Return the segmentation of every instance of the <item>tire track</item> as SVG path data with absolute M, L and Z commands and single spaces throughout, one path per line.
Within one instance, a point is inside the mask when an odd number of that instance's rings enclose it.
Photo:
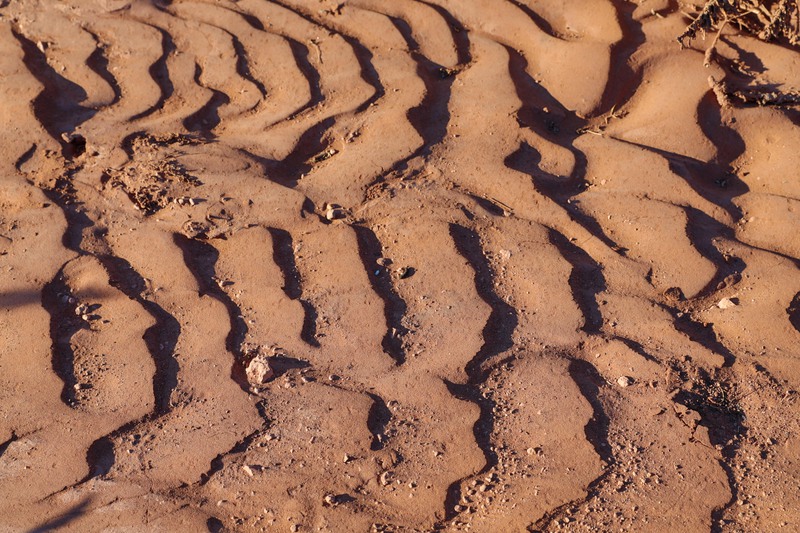
M 335 136 L 334 127 L 340 125 L 344 120 L 360 114 L 374 106 L 385 94 L 385 89 L 372 62 L 372 52 L 355 37 L 338 25 L 324 22 L 321 18 L 301 9 L 283 2 L 270 2 L 270 5 L 297 17 L 314 28 L 323 29 L 341 41 L 353 55 L 361 80 L 372 90 L 372 94 L 353 109 L 334 109 L 341 106 L 341 98 L 331 99 L 332 94 L 359 94 L 351 90 L 344 91 L 332 85 L 331 94 L 327 96 L 321 84 L 325 81 L 317 70 L 323 68 L 322 50 L 314 39 L 309 40 L 317 49 L 317 67 L 310 62 L 308 48 L 283 32 L 293 51 L 296 63 L 308 80 L 311 92 L 310 101 L 285 118 L 281 119 L 269 126 L 269 139 L 276 138 L 275 126 L 291 127 L 294 136 L 299 124 L 305 127 L 288 155 L 262 159 L 268 175 L 294 188 L 301 178 L 321 162 L 315 159 L 327 149 L 329 143 Z M 270 12 L 261 6 L 257 12 L 259 16 L 269 17 Z M 318 109 L 325 114 L 321 117 L 313 111 Z M 311 125 L 306 126 L 301 119 L 312 121 Z M 330 75 L 328 79 L 338 80 L 337 76 Z M 258 133 L 263 133 L 263 127 Z
M 578 500 L 572 501 L 555 508 L 538 519 L 529 529 L 536 532 L 548 530 L 548 526 L 567 509 L 574 506 L 582 501 L 589 501 L 596 495 L 600 487 L 614 471 L 614 467 L 616 460 L 612 452 L 609 437 L 610 418 L 606 413 L 600 398 L 600 388 L 604 386 L 605 382 L 597 370 L 591 363 L 578 359 L 573 359 L 569 366 L 569 374 L 591 406 L 593 413 L 592 417 L 584 428 L 586 438 L 591 444 L 597 454 L 606 465 L 603 473 L 589 484 L 586 489 L 586 496 Z
M 445 140 L 450 122 L 449 104 L 452 92 L 452 86 L 459 73 L 468 67 L 472 60 L 471 45 L 467 32 L 462 25 L 450 12 L 438 5 L 422 1 L 418 3 L 426 6 L 444 20 L 450 30 L 457 57 L 457 63 L 453 68 L 449 68 L 430 59 L 422 53 L 420 43 L 414 38 L 411 16 L 402 17 L 387 14 L 375 9 L 369 10 L 387 17 L 406 43 L 409 54 L 417 66 L 416 73 L 424 84 L 425 92 L 421 102 L 407 111 L 406 117 L 422 139 L 420 146 L 409 155 L 393 163 L 389 169 L 381 174 L 385 175 L 404 172 L 411 161 L 420 158 L 426 158 Z M 370 186 L 383 180 L 382 176 Z
M 318 348 L 320 344 L 316 337 L 316 323 L 319 315 L 313 304 L 309 300 L 302 298 L 303 292 L 302 279 L 297 268 L 293 239 L 288 231 L 276 228 L 268 228 L 273 242 L 273 259 L 282 272 L 284 281 L 283 290 L 287 297 L 300 303 L 304 312 L 304 320 L 300 335 L 302 340 L 310 346 Z
M 188 238 L 181 234 L 177 233 L 173 235 L 174 243 L 180 248 L 187 267 L 195 278 L 200 289 L 200 296 L 209 295 L 224 305 L 229 315 L 230 327 L 226 340 L 226 348 L 233 358 L 230 376 L 243 390 L 248 391 L 249 385 L 244 374 L 244 367 L 242 363 L 242 345 L 247 335 L 248 327 L 238 306 L 221 287 L 216 277 L 215 268 L 219 253 L 210 243 Z
M 607 289 L 601 266 L 591 256 L 578 246 L 569 241 L 565 236 L 552 228 L 548 228 L 548 236 L 550 241 L 559 251 L 562 256 L 572 267 L 569 279 L 569 284 L 575 301 L 584 316 L 584 323 L 581 329 L 590 334 L 599 334 L 603 324 L 603 318 L 597 300 L 597 295 Z
M 376 69 L 372 63 L 373 53 L 354 37 L 334 26 L 324 23 L 316 17 L 307 12 L 293 6 L 282 0 L 269 0 L 269 2 L 294 13 L 313 25 L 321 27 L 328 31 L 338 35 L 352 48 L 359 65 L 362 79 L 373 88 L 373 95 L 366 100 L 356 108 L 356 113 L 362 113 L 376 103 L 385 96 L 385 88 Z
M 236 71 L 240 77 L 254 85 L 261 96 L 261 101 L 255 106 L 262 104 L 270 95 L 265 83 L 253 73 L 252 60 L 248 51 L 248 46 L 255 47 L 255 42 L 251 45 L 243 41 L 243 37 L 252 38 L 252 33 L 278 35 L 267 31 L 261 21 L 255 16 L 224 6 L 217 6 L 210 4 L 203 4 L 212 9 L 215 16 L 208 17 L 204 15 L 200 20 L 204 23 L 223 32 L 230 38 L 236 59 Z M 247 30 L 241 32 L 241 37 L 235 33 L 235 24 L 230 21 L 231 17 L 246 24 Z
M 117 80 L 108 68 L 109 62 L 105 52 L 108 45 L 101 40 L 98 34 L 84 27 L 82 29 L 91 36 L 95 43 L 95 49 L 86 61 L 87 66 L 107 83 L 112 90 L 114 95 L 113 99 L 103 107 L 112 107 L 119 102 L 122 96 L 122 92 Z
M 261 20 L 256 16 L 250 13 L 234 10 L 224 6 L 219 6 L 219 9 L 223 9 L 240 17 L 254 30 L 282 38 L 290 48 L 296 67 L 305 78 L 310 92 L 308 101 L 287 114 L 286 118 L 275 123 L 270 127 L 274 127 L 284 122 L 289 121 L 302 115 L 309 110 L 320 107 L 326 99 L 321 89 L 321 75 L 309 59 L 310 52 L 309 48 L 279 28 L 268 31 Z
M 627 104 L 634 95 L 641 84 L 643 79 L 643 72 L 630 66 L 631 59 L 645 42 L 645 35 L 642 27 L 642 23 L 634 19 L 635 6 L 624 3 L 613 3 L 617 13 L 617 20 L 622 32 L 622 39 L 611 45 L 610 53 L 611 57 L 608 81 L 602 95 L 599 106 L 594 115 L 598 117 L 620 109 Z
M 748 265 L 740 258 L 721 253 L 715 245 L 715 240 L 722 239 L 732 241 L 736 240 L 732 230 L 709 215 L 691 206 L 683 206 L 687 219 L 687 235 L 694 246 L 703 256 L 714 264 L 717 269 L 716 274 L 693 299 L 698 299 L 710 297 L 722 287 L 737 283 L 741 278 Z
M 220 124 L 221 120 L 219 112 L 220 108 L 230 103 L 231 101 L 230 97 L 222 91 L 207 86 L 202 82 L 203 70 L 199 64 L 195 63 L 195 69 L 194 80 L 197 85 L 209 91 L 213 94 L 206 103 L 199 109 L 182 120 L 184 127 L 190 132 L 197 133 L 206 138 L 214 138 L 213 130 Z
M 63 266 L 53 279 L 45 285 L 42 291 L 42 305 L 50 316 L 50 334 L 52 345 L 52 369 L 63 383 L 62 391 L 60 396 L 63 403 L 70 407 L 76 407 L 75 388 L 77 381 L 75 374 L 74 362 L 75 356 L 71 341 L 72 337 L 85 326 L 85 322 L 76 311 L 76 300 L 71 295 L 71 290 L 64 277 Z
M 487 472 L 497 464 L 497 454 L 492 448 L 491 437 L 494 426 L 494 402 L 480 392 L 480 386 L 489 375 L 489 370 L 483 366 L 493 358 L 511 349 L 514 344 L 512 336 L 518 323 L 517 311 L 498 296 L 494 291 L 494 272 L 485 256 L 480 237 L 475 231 L 456 224 L 450 224 L 450 233 L 457 250 L 466 260 L 475 273 L 474 283 L 479 296 L 490 307 L 491 312 L 482 332 L 484 342 L 479 351 L 467 364 L 465 368 L 468 378 L 464 385 L 445 381 L 449 391 L 457 398 L 476 404 L 480 410 L 480 415 L 473 428 L 475 439 L 485 458 L 485 465 L 477 475 Z M 445 504 L 445 520 L 449 521 L 460 513 L 455 509 L 462 496 L 462 485 L 465 480 L 461 479 L 452 484 L 448 489 Z
M 197 485 L 201 487 L 207 484 L 213 476 L 224 468 L 224 461 L 226 457 L 235 454 L 240 454 L 248 450 L 257 438 L 266 430 L 270 428 L 271 422 L 267 415 L 266 406 L 266 400 L 258 401 L 255 406 L 264 423 L 264 426 L 250 433 L 236 443 L 228 450 L 216 456 L 211 462 L 208 470 L 200 475 Z
M 631 145 L 661 156 L 668 164 L 671 171 L 682 179 L 699 195 L 705 200 L 722 208 L 730 216 L 733 221 L 739 221 L 742 217 L 741 209 L 732 201 L 735 197 L 743 195 L 749 192 L 747 185 L 739 180 L 729 170 L 721 169 L 717 164 L 703 161 L 687 156 L 626 140 L 617 137 L 609 136 L 615 140 Z
M 296 187 L 303 176 L 313 168 L 313 158 L 324 151 L 327 146 L 326 140 L 330 130 L 336 122 L 336 117 L 329 117 L 318 122 L 303 132 L 292 151 L 285 157 L 279 160 L 269 159 L 262 159 L 265 170 L 271 179 L 292 188 Z
M 696 390 L 713 383 L 726 386 L 730 383 L 727 376 L 728 370 L 715 370 L 711 376 L 703 368 L 694 369 L 693 386 L 690 390 L 682 390 L 675 394 L 674 401 L 695 411 L 700 417 L 702 424 L 708 428 L 709 442 L 720 450 L 719 466 L 725 473 L 731 495 L 728 501 L 711 512 L 711 532 L 721 532 L 722 519 L 725 514 L 740 498 L 740 483 L 737 478 L 731 463 L 738 453 L 739 444 L 736 439 L 744 440 L 748 430 L 744 413 L 727 411 L 723 406 L 710 403 L 705 390 Z
M 290 47 L 298 68 L 307 80 L 310 92 L 309 101 L 291 113 L 287 120 L 298 117 L 307 111 L 318 107 L 325 101 L 325 97 L 321 89 L 321 76 L 309 60 L 310 51 L 307 47 L 298 41 L 284 36 Z
M 161 94 L 156 102 L 147 109 L 130 117 L 129 121 L 133 122 L 138 121 L 150 116 L 163 109 L 168 99 L 173 96 L 175 89 L 174 85 L 170 77 L 167 61 L 170 56 L 176 52 L 177 48 L 172 38 L 168 32 L 153 24 L 139 21 L 143 24 L 157 31 L 161 36 L 161 41 L 162 55 L 152 64 L 148 70 L 150 76 L 159 88 Z
M 232 31 L 225 27 L 226 22 L 230 25 L 231 11 L 226 9 L 212 10 L 217 12 L 207 13 L 208 9 L 204 3 L 196 4 L 190 2 L 174 5 L 165 10 L 171 18 L 165 23 L 170 27 L 175 28 L 176 35 L 180 35 L 186 43 L 187 51 L 192 51 L 196 63 L 202 71 L 194 83 L 212 92 L 212 98 L 221 99 L 221 105 L 226 105 L 225 124 L 238 122 L 238 117 L 247 117 L 258 113 L 265 103 L 267 92 L 264 82 L 254 76 L 250 54 L 242 40 Z M 246 30 L 241 34 L 243 38 L 252 38 L 253 28 L 248 25 Z M 234 26 L 238 22 L 240 31 L 245 20 L 239 17 L 235 19 Z M 215 53 L 211 52 L 202 46 L 205 41 Z M 254 47 L 250 49 L 258 56 L 260 50 Z
M 236 61 L 236 69 L 239 75 L 244 79 L 255 85 L 261 95 L 262 100 L 267 98 L 267 91 L 263 82 L 255 78 L 252 73 L 250 67 L 250 62 L 249 57 L 245 48 L 241 41 L 232 33 L 221 28 L 220 29 L 230 36 L 237 60 Z
M 377 262 L 383 257 L 382 246 L 375 233 L 367 227 L 355 225 L 353 229 L 357 238 L 361 260 L 366 271 L 373 289 L 384 302 L 384 313 L 387 330 L 382 342 L 383 350 L 394 359 L 397 365 L 401 365 L 405 362 L 406 356 L 403 346 L 403 337 L 409 332 L 403 323 L 407 308 L 406 304 L 396 291 L 393 285 L 390 272 Z
M 657 304 L 663 309 L 671 314 L 673 318 L 673 323 L 676 330 L 684 334 L 692 341 L 706 348 L 713 353 L 722 357 L 724 361 L 723 367 L 729 367 L 733 365 L 737 359 L 736 355 L 725 346 L 718 338 L 713 328 L 713 324 L 702 323 L 696 320 L 691 314 L 685 313 L 665 304 Z
M 548 21 L 529 6 L 518 0 L 505 0 L 509 3 L 513 5 L 525 14 L 539 30 L 556 39 L 561 40 L 565 40 L 564 38 L 557 34 Z
M 457 64 L 465 67 L 472 62 L 472 57 L 471 46 L 467 30 L 461 22 L 449 11 L 440 5 L 424 0 L 416 0 L 420 3 L 426 5 L 438 13 L 447 23 L 450 29 L 452 37 L 456 47 L 457 59 Z
M 212 131 L 221 124 L 220 109 L 224 106 L 238 104 L 236 97 L 225 91 L 221 81 L 215 79 L 215 73 L 228 71 L 236 77 L 235 61 L 231 65 L 220 60 L 226 57 L 226 51 L 209 54 L 209 47 L 219 50 L 227 47 L 230 51 L 230 59 L 235 60 L 235 50 L 231 41 L 220 37 L 227 36 L 224 30 L 199 22 L 175 12 L 173 7 L 164 5 L 141 6 L 142 13 L 136 15 L 139 19 L 160 29 L 163 36 L 169 35 L 171 51 L 160 68 L 166 68 L 173 92 L 171 96 L 177 107 L 173 113 L 179 115 L 180 124 L 188 131 L 196 133 L 210 139 L 217 137 Z M 166 104 L 166 99 L 160 103 L 162 109 Z M 202 31 L 212 27 L 214 32 Z M 180 92 L 174 94 L 176 87 Z M 199 107 L 194 107 L 203 100 Z
M 587 188 L 585 177 L 587 162 L 586 155 L 574 145 L 578 130 L 587 122 L 564 107 L 540 85 L 533 80 L 527 71 L 528 63 L 523 55 L 509 46 L 504 45 L 509 57 L 509 72 L 519 99 L 522 104 L 517 113 L 519 123 L 521 127 L 529 128 L 541 138 L 565 148 L 571 152 L 575 160 L 575 164 L 570 176 L 565 179 L 546 173 L 537 165 L 541 158 L 535 150 L 524 141 L 518 150 L 506 158 L 505 163 L 507 167 L 530 175 L 537 190 L 560 206 L 576 222 L 611 249 L 616 250 L 620 248 L 604 231 L 601 225 L 593 218 L 581 212 L 575 203 L 569 200 Z
M 182 329 L 176 318 L 156 303 L 145 296 L 147 290 L 145 281 L 126 259 L 111 255 L 100 255 L 98 259 L 107 272 L 110 284 L 142 307 L 155 320 L 155 324 L 146 330 L 143 336 L 154 362 L 156 371 L 153 377 L 153 393 L 155 401 L 154 417 L 170 411 L 170 398 L 178 383 L 177 377 L 181 368 L 173 355 Z
M 614 4 L 623 38 L 615 43 L 572 33 L 558 5 L 514 0 L 474 7 L 449 0 L 411 0 L 398 4 L 271 0 L 140 2 L 115 10 L 65 3 L 69 15 L 18 17 L 33 8 L 1 1 L 15 53 L 2 72 L 31 77 L 32 138 L 14 149 L 15 168 L 60 208 L 67 222 L 62 244 L 76 255 L 39 285 L 51 346 L 50 357 L 65 414 L 44 418 L 88 434 L 63 457 L 85 453 L 88 474 L 45 502 L 48 514 L 96 478 L 108 478 L 108 498 L 120 503 L 142 487 L 207 516 L 209 527 L 232 530 L 262 527 L 239 517 L 274 516 L 273 527 L 333 524 L 358 530 L 362 521 L 418 530 L 456 528 L 505 508 L 501 498 L 535 494 L 536 467 L 573 464 L 539 453 L 535 432 L 515 418 L 515 394 L 498 394 L 502 384 L 527 384 L 525 372 L 492 382 L 526 357 L 542 359 L 529 369 L 563 371 L 549 383 L 571 384 L 584 409 L 552 443 L 578 438 L 585 459 L 596 454 L 607 468 L 549 480 L 562 485 L 543 498 L 550 508 L 529 529 L 557 529 L 577 508 L 602 503 L 608 515 L 653 496 L 639 491 L 618 495 L 613 482 L 630 483 L 636 473 L 619 446 L 645 438 L 673 454 L 662 460 L 636 449 L 637 468 L 690 458 L 698 488 L 708 489 L 722 470 L 730 488 L 723 501 L 696 503 L 675 473 L 666 485 L 688 496 L 675 513 L 709 512 L 713 530 L 747 526 L 732 505 L 748 496 L 737 461 L 778 449 L 759 444 L 735 413 L 716 412 L 696 383 L 749 383 L 743 373 L 754 361 L 786 371 L 793 364 L 784 338 L 778 355 L 757 354 L 761 341 L 737 338 L 737 323 L 762 308 L 781 316 L 773 332 L 800 333 L 800 295 L 793 284 L 765 299 L 753 284 L 766 282 L 764 262 L 790 256 L 740 242 L 741 196 L 754 192 L 794 198 L 790 184 L 757 184 L 764 169 L 744 159 L 761 110 L 721 110 L 709 91 L 697 105 L 698 128 L 718 151 L 709 162 L 618 139 L 600 129 L 583 135 L 621 105 L 632 110 L 656 60 L 636 56 L 651 37 L 648 16 L 634 18 L 634 5 Z M 117 398 L 83 402 L 81 349 L 108 342 L 111 327 L 100 333 L 78 311 L 76 266 L 98 260 L 114 293 L 145 326 L 132 329 L 147 376 L 115 368 Z M 203 180 L 191 197 L 178 197 L 155 217 L 121 209 L 103 168 L 137 170 L 137 163 L 152 162 L 154 191 L 164 187 L 165 144 L 134 155 L 135 136 L 181 135 L 182 130 L 211 141 L 175 155 Z M 661 202 L 687 221 L 669 226 L 681 245 L 638 246 L 628 261 L 614 239 L 633 235 L 604 220 L 615 200 L 647 210 Z M 656 154 L 687 184 L 654 178 L 638 189 L 621 179 L 603 188 L 594 171 L 629 171 L 624 165 L 603 165 L 602 157 L 619 157 L 613 139 Z M 611 46 L 608 79 L 589 119 L 572 110 L 585 91 L 570 91 L 555 79 L 558 65 L 583 65 L 577 55 L 600 58 Z M 276 358 L 276 379 L 253 396 L 243 373 L 251 341 L 280 339 L 294 356 Z M 221 241 L 187 237 L 180 229 L 229 199 L 236 218 Z M 660 292 L 661 268 L 673 249 L 679 261 L 695 251 L 705 260 L 703 275 L 676 268 L 668 284 L 686 288 L 680 275 L 703 287 L 690 298 Z M 151 386 L 146 348 L 154 364 L 152 412 L 133 414 L 114 405 L 132 382 Z M 671 360 L 687 353 L 705 365 L 667 392 Z M 330 221 L 299 205 L 303 197 L 345 204 L 345 220 Z M 497 502 L 482 509 L 465 482 L 492 473 L 486 492 Z M 10 194 L 1 234 L 13 242 L 19 200 Z M 23 437 L 5 430 L 0 457 L 15 460 Z M 413 279 L 397 282 L 383 255 L 417 271 Z M 721 316 L 714 302 L 737 291 L 742 305 Z M 652 241 L 667 233 L 634 223 L 629 229 Z M 13 384 L 6 380 L 4 401 L 16 402 Z M 558 397 L 534 394 L 549 410 Z M 675 3 L 657 14 L 680 17 Z M 635 381 L 616 388 L 621 371 Z M 308 450 L 332 452 L 322 463 Z M 561 284 L 558 291 L 539 290 L 548 282 Z M 610 9 L 599 25 L 614 26 Z M 531 262 L 542 247 L 552 256 Z M 86 516 L 88 527 L 101 523 L 99 516 Z M 235 473 L 239 462 L 259 467 Z M 687 197 L 666 190 L 678 183 Z M 31 194 L 32 211 L 45 202 Z M 219 379 L 229 361 L 231 379 Z M 735 439 L 722 437 L 741 424 Z M 250 239 L 235 240 L 250 227 Z
M 338 222 L 327 224 L 319 223 L 316 229 L 303 235 L 295 247 L 296 261 L 303 280 L 303 291 L 318 311 L 316 336 L 322 346 L 316 357 L 320 365 L 325 365 L 339 376 L 347 375 L 358 383 L 368 384 L 370 375 L 386 372 L 397 364 L 390 354 L 384 352 L 383 343 L 387 332 L 385 319 L 386 305 L 382 295 L 374 289 L 370 279 L 370 272 L 364 267 L 359 246 L 359 238 L 353 226 Z
M 442 142 L 446 136 L 450 115 L 448 108 L 455 73 L 466 64 L 460 63 L 453 71 L 432 61 L 420 53 L 419 46 L 412 34 L 412 29 L 405 20 L 395 17 L 388 17 L 397 29 L 407 44 L 408 49 L 417 66 L 417 74 L 422 80 L 425 86 L 425 95 L 419 105 L 408 110 L 406 116 L 423 141 L 419 148 L 402 160 L 395 163 L 390 172 L 403 172 L 409 162 L 419 157 L 424 157 L 430 154 L 432 150 Z
M 459 253 L 464 257 L 475 272 L 475 285 L 480 298 L 490 306 L 491 312 L 482 333 L 484 339 L 484 343 L 480 350 L 467 365 L 465 369 L 469 377 L 470 385 L 477 385 L 486 379 L 487 371 L 481 367 L 492 358 L 512 348 L 514 344 L 512 336 L 518 324 L 517 310 L 507 303 L 494 292 L 495 275 L 490 264 L 486 258 L 479 234 L 468 228 L 455 224 L 450 224 L 450 232 Z
M 42 84 L 43 89 L 33 100 L 32 104 L 35 117 L 53 139 L 57 141 L 62 147 L 62 153 L 65 158 L 71 158 L 74 154 L 73 146 L 61 136 L 71 132 L 80 125 L 95 115 L 95 110 L 80 105 L 87 97 L 87 93 L 82 87 L 62 76 L 53 68 L 48 63 L 45 53 L 39 50 L 36 44 L 17 30 L 12 30 L 13 35 L 19 43 L 23 51 L 23 60 L 27 69 Z
M 99 20 L 75 20 L 94 40 L 94 48 L 85 61 L 94 75 L 103 81 L 104 94 L 95 96 L 97 114 L 81 128 L 87 135 L 91 134 L 92 148 L 99 148 L 92 158 L 99 156 L 106 150 L 116 147 L 120 138 L 141 126 L 132 121 L 131 117 L 145 112 L 156 105 L 163 92 L 151 73 L 153 64 L 163 55 L 162 37 L 152 25 L 120 12 L 106 14 Z M 129 32 L 136 33 L 137 39 L 127 39 L 123 37 Z M 100 89 L 94 89 L 92 93 L 98 93 Z M 104 100 L 99 100 L 97 96 L 103 96 Z
M 211 87 L 212 83 L 204 83 L 199 79 L 203 72 L 203 65 L 207 65 L 212 56 L 208 56 L 208 47 L 217 45 L 216 41 L 200 31 L 199 24 L 190 19 L 184 19 L 173 14 L 168 6 L 140 4 L 132 14 L 135 20 L 149 25 L 160 31 L 163 37 L 168 39 L 163 62 L 159 59 L 153 64 L 159 67 L 159 75 L 166 76 L 172 93 L 168 97 L 158 101 L 146 112 L 151 113 L 159 112 L 158 118 L 167 123 L 170 130 L 181 132 L 181 126 L 185 129 L 191 128 L 205 136 L 210 136 L 211 130 L 218 125 L 220 120 L 217 111 L 230 96 L 215 87 Z M 209 122 L 203 124 L 203 119 Z M 174 122 L 169 124 L 171 118 Z

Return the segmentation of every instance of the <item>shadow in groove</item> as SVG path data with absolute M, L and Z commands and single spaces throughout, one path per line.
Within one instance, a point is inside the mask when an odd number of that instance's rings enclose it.
M 97 257 L 108 273 L 109 283 L 145 309 L 155 321 L 155 324 L 146 330 L 143 337 L 156 367 L 156 371 L 153 377 L 153 390 L 155 402 L 155 414 L 162 414 L 169 411 L 170 398 L 178 382 L 179 365 L 174 356 L 174 351 L 181 333 L 181 326 L 177 319 L 156 303 L 146 298 L 146 284 L 144 279 L 127 260 L 113 255 L 105 255 Z
M 91 502 L 91 498 L 86 498 L 74 506 L 64 513 L 56 517 L 26 531 L 26 533 L 44 533 L 57 530 L 75 520 L 86 513 L 87 508 Z
M 565 510 L 584 500 L 588 500 L 596 494 L 599 487 L 614 470 L 611 466 L 615 461 L 608 439 L 610 420 L 604 409 L 600 395 L 600 391 L 605 382 L 595 367 L 589 362 L 578 359 L 572 359 L 567 370 L 583 396 L 592 407 L 592 416 L 584 428 L 585 436 L 598 455 L 607 465 L 601 474 L 586 487 L 586 496 L 566 503 L 546 513 L 527 529 L 537 533 L 549 530 L 549 525 Z
M 403 321 L 407 308 L 405 301 L 401 298 L 395 289 L 388 271 L 382 267 L 377 267 L 377 260 L 382 256 L 382 245 L 375 233 L 367 227 L 354 225 L 353 229 L 357 237 L 359 253 L 373 289 L 384 302 L 384 313 L 387 330 L 382 341 L 383 350 L 399 365 L 405 363 L 405 352 L 402 344 L 403 336 L 409 331 L 403 326 Z
M 619 252 L 620 248 L 605 232 L 597 220 L 581 211 L 576 203 L 567 201 L 585 190 L 587 186 L 585 178 L 588 161 L 585 153 L 575 146 L 576 139 L 581 135 L 577 133 L 587 122 L 567 109 L 543 87 L 533 79 L 527 71 L 528 61 L 522 54 L 507 45 L 506 50 L 509 56 L 509 72 L 519 99 L 523 103 L 517 112 L 517 119 L 520 127 L 528 129 L 544 140 L 558 145 L 570 151 L 574 158 L 575 164 L 570 176 L 556 176 L 540 168 L 541 156 L 537 150 L 526 142 L 522 142 L 517 150 L 508 156 L 504 162 L 507 167 L 530 176 L 534 186 L 537 191 L 557 204 L 576 222 L 611 249 Z
M 590 255 L 559 232 L 551 228 L 548 231 L 548 237 L 550 241 L 559 251 L 562 256 L 571 266 L 569 284 L 575 301 L 584 316 L 584 324 L 581 329 L 588 333 L 599 333 L 603 323 L 603 318 L 597 300 L 597 295 L 606 290 L 606 283 L 602 272 L 602 268 Z
M 216 265 L 219 255 L 218 250 L 209 243 L 204 241 L 188 238 L 181 234 L 176 233 L 173 237 L 175 243 L 182 252 L 186 266 L 196 279 L 200 296 L 208 295 L 223 304 L 227 311 L 229 317 L 230 327 L 226 340 L 226 348 L 233 357 L 231 372 L 231 378 L 244 390 L 249 390 L 249 384 L 244 373 L 244 368 L 241 363 L 242 355 L 242 345 L 248 331 L 241 309 L 221 287 L 217 282 L 216 273 Z
M 273 260 L 278 266 L 282 273 L 284 280 L 283 290 L 287 297 L 300 303 L 304 312 L 304 319 L 300 338 L 310 346 L 317 347 L 321 346 L 316 337 L 316 322 L 318 315 L 317 311 L 312 303 L 302 298 L 303 289 L 301 276 L 297 268 L 292 235 L 287 231 L 277 228 L 267 228 L 272 238 L 273 250 Z
M 494 273 L 487 259 L 478 234 L 471 229 L 455 224 L 450 224 L 450 233 L 459 254 L 463 256 L 475 273 L 474 283 L 479 296 L 492 309 L 482 332 L 484 342 L 477 354 L 467 364 L 465 370 L 468 376 L 467 383 L 459 384 L 444 380 L 449 392 L 456 398 L 475 404 L 480 409 L 480 414 L 473 427 L 473 434 L 477 444 L 484 454 L 485 464 L 479 474 L 485 473 L 499 462 L 492 445 L 491 438 L 494 428 L 494 402 L 481 393 L 480 387 L 490 372 L 481 366 L 496 356 L 505 352 L 513 347 L 513 334 L 518 324 L 517 310 L 506 302 L 495 292 Z M 445 502 L 445 520 L 451 520 L 459 513 L 454 509 L 461 498 L 464 479 L 456 481 L 449 486 Z
M 43 86 L 42 91 L 32 101 L 34 115 L 51 137 L 57 141 L 62 147 L 62 153 L 65 158 L 71 158 L 74 154 L 74 147 L 62 138 L 62 133 L 68 133 L 96 114 L 96 110 L 80 105 L 88 96 L 84 88 L 62 76 L 49 64 L 46 55 L 37 47 L 35 43 L 15 30 L 11 31 L 23 50 L 23 61 L 30 72 Z
M 795 330 L 800 334 L 800 292 L 794 298 L 791 303 L 787 309 L 787 313 L 789 317 L 790 322 Z

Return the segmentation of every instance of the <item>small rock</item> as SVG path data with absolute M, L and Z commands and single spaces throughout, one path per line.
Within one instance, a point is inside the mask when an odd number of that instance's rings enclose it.
M 617 383 L 619 386 L 624 388 L 633 385 L 635 381 L 632 377 L 626 376 L 622 376 L 617 379 Z
M 402 267 L 398 269 L 397 268 L 396 273 L 399 279 L 405 279 L 409 278 L 415 274 L 416 270 L 412 267 Z
M 254 475 L 253 470 L 249 466 L 245 464 L 246 465 L 242 465 L 242 469 L 249 477 L 253 477 Z
M 275 377 L 275 373 L 270 364 L 269 359 L 264 353 L 258 353 L 249 363 L 246 370 L 246 374 L 249 382 L 252 386 L 257 387 L 265 383 Z
M 738 305 L 738 298 L 723 298 L 718 302 L 717 307 L 721 309 L 728 309 L 734 307 Z
M 346 464 L 350 462 L 354 459 L 351 455 L 347 454 L 345 454 L 343 460 L 344 463 Z
M 327 220 L 331 221 L 344 218 L 346 217 L 346 212 L 340 205 L 336 204 L 329 204 L 325 203 L 325 216 Z
M 511 257 L 513 253 L 509 250 L 504 249 L 499 251 L 499 255 L 500 259 L 504 261 L 508 261 Z
M 390 484 L 391 482 L 391 472 L 387 471 L 384 471 L 380 476 L 379 480 L 382 486 L 386 486 Z
M 335 148 L 329 147 L 318 154 L 310 160 L 314 163 L 320 163 L 329 159 L 338 153 L 340 153 Z
M 324 498 L 324 504 L 331 506 L 335 506 L 341 504 L 347 503 L 355 499 L 348 494 L 344 493 L 340 494 L 326 494 Z

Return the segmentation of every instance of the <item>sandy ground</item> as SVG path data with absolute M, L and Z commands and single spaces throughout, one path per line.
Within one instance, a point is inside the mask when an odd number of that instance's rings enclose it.
M 711 38 L 682 51 L 676 43 L 693 5 L 669 0 L 193 0 L 2 0 L 0 15 L 0 531 L 373 531 L 684 531 L 759 532 L 800 530 L 800 348 L 800 128 L 799 109 L 724 104 L 719 83 L 791 84 L 800 78 L 798 53 L 727 30 L 706 67 L 703 53 Z

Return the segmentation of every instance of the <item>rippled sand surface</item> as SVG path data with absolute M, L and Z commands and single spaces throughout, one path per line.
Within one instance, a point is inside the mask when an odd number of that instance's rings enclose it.
M 800 531 L 800 408 L 800 207 L 798 107 L 758 107 L 719 96 L 734 81 L 793 88 L 800 76 L 797 52 L 727 30 L 707 68 L 703 55 L 713 36 L 682 51 L 675 40 L 690 19 L 691 3 L 662 0 L 196 0 L 4 0 L 0 7 L 0 531 L 477 531 Z M 256 359 L 269 367 L 263 383 L 253 383 L 246 370 Z

